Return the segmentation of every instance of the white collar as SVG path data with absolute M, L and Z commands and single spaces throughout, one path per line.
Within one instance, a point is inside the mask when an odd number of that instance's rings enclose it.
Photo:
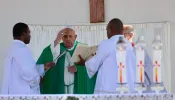
M 125 42 L 128 46 L 128 47 L 133 49 L 132 45 L 131 45 L 130 41 L 125 38 L 124 35 L 115 35 L 111 37 L 110 40 L 115 41 L 117 44 L 117 42 L 119 39 L 119 37 L 123 37 Z
M 119 38 L 120 37 L 124 37 L 124 35 L 115 35 L 113 36 L 109 39 L 114 40 L 115 40 Z
M 18 43 L 26 46 L 26 45 L 23 41 L 19 40 L 13 40 L 14 43 Z

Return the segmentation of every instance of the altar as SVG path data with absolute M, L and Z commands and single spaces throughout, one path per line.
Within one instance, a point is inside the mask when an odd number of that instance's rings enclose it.
M 65 95 L 67 94 L 61 95 L 16 95 L 10 96 L 4 95 L 0 95 L 0 100 L 173 100 L 173 94 L 167 94 L 169 93 L 163 94 L 164 93 L 159 94 L 155 94 L 151 93 L 153 94 L 109 94 L 93 95 Z

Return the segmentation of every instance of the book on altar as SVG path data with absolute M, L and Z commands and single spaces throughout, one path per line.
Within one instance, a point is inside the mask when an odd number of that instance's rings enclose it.
M 81 55 L 82 58 L 86 60 L 91 59 L 89 58 L 93 57 L 94 54 L 95 56 L 98 46 L 97 45 L 93 46 L 89 46 L 85 44 L 78 44 L 73 54 L 71 59 L 72 59 L 73 62 L 77 62 L 80 61 L 79 55 Z

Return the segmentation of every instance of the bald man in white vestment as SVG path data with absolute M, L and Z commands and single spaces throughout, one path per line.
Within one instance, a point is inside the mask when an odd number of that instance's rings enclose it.
M 131 44 L 128 40 L 124 38 L 123 33 L 123 24 L 120 19 L 115 18 L 111 20 L 107 26 L 107 35 L 109 39 L 105 40 L 104 40 L 99 44 L 98 49 L 96 53 L 92 58 L 85 62 L 86 67 L 89 77 L 93 77 L 93 74 L 94 76 L 97 71 L 98 73 L 94 93 L 98 94 L 113 93 L 117 93 L 116 90 L 117 87 L 119 87 L 118 81 L 117 83 L 118 75 L 118 71 L 116 55 L 117 52 L 116 45 L 119 40 L 120 37 L 123 37 L 124 41 L 127 45 L 126 54 L 126 74 L 127 78 L 126 78 L 129 89 L 129 91 L 131 94 L 134 90 L 134 84 L 135 68 L 136 64 L 135 63 L 135 58 L 132 46 Z
M 49 62 L 45 64 L 41 65 L 37 65 L 32 56 L 32 54 L 28 47 L 25 45 L 28 44 L 30 41 L 30 31 L 27 24 L 23 23 L 18 23 L 14 26 L 13 30 L 13 34 L 14 40 L 11 46 L 7 52 L 7 56 L 5 60 L 4 69 L 3 83 L 2 84 L 1 94 L 11 95 L 32 94 L 40 94 L 40 86 L 39 88 L 40 80 L 43 73 L 44 75 L 44 69 L 54 66 L 54 64 L 53 62 Z

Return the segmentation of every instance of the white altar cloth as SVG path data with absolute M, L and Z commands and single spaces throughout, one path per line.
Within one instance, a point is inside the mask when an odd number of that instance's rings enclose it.
M 138 94 L 134 93 L 136 94 L 110 94 L 94 95 L 95 94 L 91 95 L 74 95 L 76 94 L 68 95 L 65 94 L 61 95 L 9 95 L 11 96 L 5 95 L 0 95 L 0 100 L 173 100 L 173 94 L 166 94 L 168 93 L 164 94 L 163 93 L 159 94 L 152 94 L 154 93 L 148 94 Z

